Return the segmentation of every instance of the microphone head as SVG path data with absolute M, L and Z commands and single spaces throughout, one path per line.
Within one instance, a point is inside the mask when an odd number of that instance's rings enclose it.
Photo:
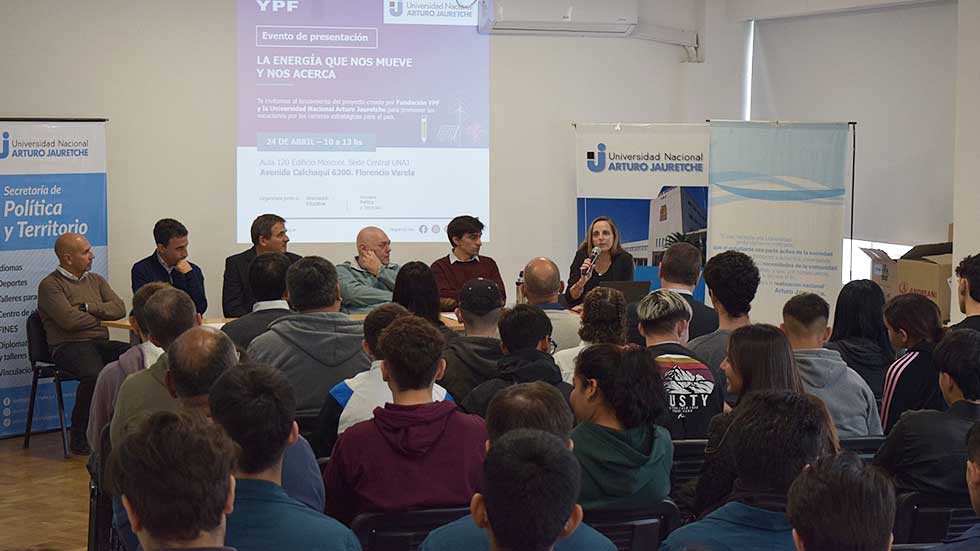
M 597 255 L 601 254 L 601 251 L 599 247 L 594 247 L 591 252 L 592 255 Z

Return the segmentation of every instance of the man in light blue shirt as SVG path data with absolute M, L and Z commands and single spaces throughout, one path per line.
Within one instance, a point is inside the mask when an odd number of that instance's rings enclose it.
M 488 449 L 501 437 L 508 432 L 519 429 L 533 429 L 546 432 L 559 438 L 571 448 L 570 436 L 573 426 L 573 417 L 570 409 L 561 393 L 554 386 L 541 382 L 514 385 L 499 391 L 489 405 L 486 418 L 489 440 Z M 478 526 L 472 515 L 467 515 L 461 519 L 432 531 L 420 547 L 420 551 L 491 551 L 490 542 L 487 531 Z M 583 523 L 557 541 L 554 546 L 555 551 L 615 551 L 616 547 L 608 538 Z
M 367 313 L 376 306 L 391 301 L 396 278 L 400 265 L 390 263 L 391 243 L 390 239 L 381 228 L 368 226 L 360 230 L 356 238 L 357 255 L 353 263 L 349 261 L 337 265 L 338 278 L 341 286 L 342 309 L 353 314 Z

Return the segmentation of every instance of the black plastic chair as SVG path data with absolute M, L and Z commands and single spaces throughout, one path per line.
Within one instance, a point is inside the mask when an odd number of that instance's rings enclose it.
M 351 524 L 351 528 L 359 540 L 364 551 L 415 551 L 432 530 L 470 514 L 470 508 L 438 509 L 396 513 L 366 513 L 358 515 Z
M 864 463 L 870 463 L 873 459 L 878 450 L 882 445 L 884 441 L 884 436 L 870 436 L 868 437 L 849 438 L 840 440 L 841 449 L 845 449 L 857 453 Z
M 64 457 L 69 458 L 68 434 L 66 427 L 63 395 L 61 382 L 75 380 L 76 378 L 65 374 L 54 364 L 47 342 L 44 328 L 38 312 L 34 310 L 27 319 L 26 328 L 28 344 L 28 358 L 33 372 L 33 376 L 23 448 L 29 448 L 39 379 L 46 378 L 53 378 L 56 390 Z
M 698 478 L 705 460 L 705 450 L 707 443 L 707 439 L 699 439 L 695 440 L 673 440 L 674 452 L 671 473 L 672 487 L 679 487 L 688 482 Z
M 619 551 L 639 551 L 656 550 L 664 538 L 680 525 L 680 513 L 674 502 L 668 499 L 649 509 L 634 511 L 586 511 L 583 522 L 590 526 L 611 540 Z
M 894 543 L 901 544 L 938 543 L 946 539 L 958 537 L 975 525 L 980 523 L 967 496 L 957 496 L 935 495 L 914 492 L 899 495 L 897 499 L 897 507 L 894 534 Z

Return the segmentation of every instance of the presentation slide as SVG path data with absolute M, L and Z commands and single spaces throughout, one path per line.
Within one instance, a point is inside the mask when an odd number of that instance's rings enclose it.
M 250 243 L 250 224 L 257 215 L 269 212 L 284 216 L 293 242 L 351 242 L 360 228 L 371 224 L 383 228 L 395 242 L 445 242 L 445 226 L 456 214 L 471 214 L 489 223 L 489 39 L 477 32 L 477 4 L 462 0 L 238 0 L 237 242 Z M 489 224 L 483 239 L 489 238 Z

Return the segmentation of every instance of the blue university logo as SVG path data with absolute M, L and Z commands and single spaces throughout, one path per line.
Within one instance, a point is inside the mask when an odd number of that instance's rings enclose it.
M 6 159 L 9 155 L 9 132 L 4 131 L 2 134 L 2 142 L 0 142 L 0 159 Z
M 597 147 L 598 152 L 592 151 L 587 152 L 587 165 L 590 171 L 597 173 L 605 171 L 606 165 L 606 144 L 600 143 Z
M 389 6 L 389 14 L 394 17 L 398 17 L 404 14 L 404 2 L 401 0 L 391 0 L 388 2 Z

